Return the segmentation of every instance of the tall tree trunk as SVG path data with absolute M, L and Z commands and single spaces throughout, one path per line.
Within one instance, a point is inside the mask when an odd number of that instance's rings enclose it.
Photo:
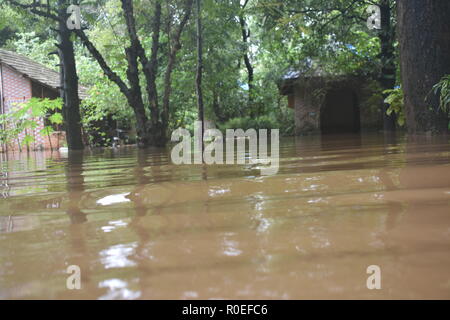
M 60 95 L 63 100 L 63 115 L 65 122 L 67 143 L 69 149 L 76 150 L 84 149 L 82 138 L 81 128 L 80 101 L 78 94 L 78 79 L 76 69 L 76 64 L 73 44 L 70 38 L 71 32 L 67 27 L 66 22 L 69 16 L 66 11 L 70 3 L 66 0 L 58 0 L 56 7 L 51 7 L 49 1 L 45 4 L 35 1 L 27 4 L 20 1 L 8 0 L 8 3 L 16 7 L 27 10 L 36 15 L 54 21 L 58 23 L 58 53 L 60 60 L 60 74 L 61 78 L 60 85 Z
M 165 146 L 166 142 L 166 138 L 165 131 L 161 123 L 159 106 L 158 101 L 158 95 L 156 81 L 158 66 L 158 53 L 160 45 L 161 14 L 161 4 L 160 0 L 156 0 L 155 7 L 155 11 L 153 19 L 152 34 L 152 44 L 150 60 L 147 59 L 145 52 L 139 41 L 140 51 L 140 60 L 143 68 L 143 72 L 147 82 L 146 89 L 150 105 L 150 115 L 151 113 L 149 132 L 149 144 L 153 146 Z
M 137 123 L 137 127 L 136 127 L 139 140 L 138 143 L 140 147 L 148 147 L 150 140 L 149 133 L 149 129 L 147 126 L 148 119 L 146 115 L 145 108 L 142 96 L 142 92 L 140 84 L 138 59 L 146 61 L 145 53 L 137 34 L 135 23 L 133 5 L 132 0 L 122 0 L 122 7 L 130 40 L 130 47 L 125 49 L 128 64 L 127 73 L 127 77 L 130 86 L 129 90 L 129 94 L 127 98 L 134 111 Z
M 139 71 L 136 52 L 135 53 L 131 47 L 126 49 L 128 64 L 127 77 L 130 84 L 129 93 L 127 96 L 127 100 L 134 112 L 136 120 L 136 128 L 138 140 L 138 146 L 141 148 L 146 148 L 149 144 L 149 139 L 148 118 L 146 114 L 145 107 L 142 96 L 142 93 L 139 81 Z
M 144 148 L 152 144 L 150 140 L 150 134 L 149 123 L 142 96 L 142 92 L 139 79 L 139 71 L 138 58 L 145 67 L 148 61 L 145 56 L 145 52 L 141 44 L 136 32 L 132 0 L 122 0 L 122 7 L 125 20 L 130 41 L 130 47 L 126 48 L 127 68 L 126 74 L 129 86 L 124 82 L 118 74 L 114 72 L 106 62 L 102 55 L 86 35 L 83 30 L 75 30 L 75 32 L 91 54 L 97 61 L 99 65 L 109 80 L 115 83 L 119 88 L 121 92 L 126 98 L 128 103 L 135 113 L 138 144 L 139 147 Z
M 91 54 L 97 61 L 99 65 L 109 80 L 115 83 L 119 88 L 121 92 L 126 98 L 128 103 L 134 112 L 136 121 L 136 127 L 139 147 L 144 148 L 149 145 L 148 138 L 148 118 L 145 111 L 145 107 L 142 99 L 141 90 L 139 84 L 139 78 L 137 77 L 138 67 L 136 57 L 136 53 L 129 52 L 129 47 L 126 51 L 128 65 L 127 70 L 127 78 L 130 84 L 130 89 L 125 83 L 108 65 L 101 54 L 82 30 L 78 30 L 75 32 Z
M 381 29 L 379 33 L 379 37 L 381 44 L 381 52 L 380 57 L 382 66 L 380 83 L 383 90 L 394 89 L 396 82 L 396 72 L 394 43 L 395 37 L 395 29 L 391 23 L 391 4 L 392 0 L 380 0 L 381 18 Z M 383 122 L 385 131 L 395 131 L 396 125 L 396 117 L 394 113 L 387 115 L 388 104 L 383 104 Z
M 82 138 L 81 129 L 80 100 L 78 94 L 78 78 L 76 68 L 76 64 L 73 44 L 70 38 L 71 32 L 67 27 L 65 22 L 68 18 L 67 9 L 67 4 L 65 0 L 58 0 L 58 15 L 60 19 L 58 23 L 59 42 L 58 45 L 60 61 L 62 68 L 62 73 L 63 77 L 62 82 L 64 95 L 63 96 L 63 114 L 65 122 L 67 143 L 69 149 L 79 150 L 84 148 Z
M 201 13 L 201 0 L 196 0 L 197 10 L 197 63 L 196 86 L 197 96 L 198 114 L 198 118 L 200 122 L 201 120 L 202 126 L 201 133 L 202 141 L 203 143 L 204 127 L 204 105 L 202 87 L 203 63 L 203 41 Z
M 443 133 L 448 131 L 448 114 L 439 109 L 439 97 L 431 92 L 432 87 L 446 74 L 450 74 L 450 0 L 399 0 L 397 4 L 402 81 L 405 98 L 406 124 L 410 133 Z
M 248 53 L 248 49 L 250 34 L 250 30 L 247 25 L 243 12 L 250 0 L 246 0 L 241 8 L 241 12 L 239 16 L 239 21 L 241 28 L 242 37 L 243 43 L 245 47 L 243 56 L 245 65 L 247 70 L 248 78 L 248 104 L 247 108 L 250 110 L 250 116 L 254 116 L 253 104 L 254 92 L 254 69 L 251 63 L 250 58 Z
M 147 124 L 148 123 L 148 119 L 146 115 L 139 78 L 139 73 L 138 58 L 144 67 L 148 62 L 143 48 L 137 34 L 135 22 L 133 4 L 132 0 L 122 0 L 121 2 L 130 41 L 130 47 L 126 49 L 127 58 L 128 62 L 127 77 L 130 84 L 130 95 L 128 99 L 132 107 L 133 107 L 137 122 L 137 128 L 138 136 L 140 139 L 140 147 L 146 147 L 153 144 L 151 131 Z M 148 82 L 148 74 L 145 73 Z
M 188 21 L 192 11 L 193 0 L 187 0 L 186 3 L 185 13 L 177 29 L 172 33 L 171 20 L 168 21 L 167 33 L 169 37 L 169 52 L 168 63 L 165 75 L 164 82 L 163 108 L 162 121 L 162 129 L 164 133 L 164 137 L 167 138 L 167 130 L 169 122 L 170 97 L 172 88 L 171 83 L 171 78 L 173 70 L 175 66 L 176 60 L 176 56 L 178 52 L 181 48 L 181 44 L 180 39 L 184 28 Z

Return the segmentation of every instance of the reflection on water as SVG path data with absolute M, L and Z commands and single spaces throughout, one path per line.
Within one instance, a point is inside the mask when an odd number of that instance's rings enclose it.
M 364 135 L 291 138 L 282 141 L 280 152 L 280 170 L 276 176 L 260 176 L 259 170 L 250 166 L 173 166 L 169 158 L 170 150 L 139 150 L 132 148 L 79 152 L 63 157 L 56 153 L 1 155 L 0 208 L 0 298 L 113 299 L 184 299 L 253 298 L 276 299 L 329 298 L 450 298 L 450 144 L 446 138 L 403 138 Z M 80 265 L 82 276 L 82 290 L 66 290 L 66 270 L 69 265 Z M 380 265 L 382 272 L 382 290 L 368 290 L 366 286 L 368 265 Z

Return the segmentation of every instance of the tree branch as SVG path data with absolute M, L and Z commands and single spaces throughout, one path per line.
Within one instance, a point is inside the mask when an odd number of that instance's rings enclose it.
M 345 15 L 359 0 L 353 0 L 353 1 L 350 5 L 343 9 L 342 8 L 339 10 L 335 10 L 340 12 L 339 14 L 333 17 L 326 22 L 321 26 L 320 31 L 321 33 L 325 28 L 325 27 L 338 18 Z
M 171 46 L 168 63 L 164 80 L 165 84 L 163 100 L 163 121 L 165 125 L 169 119 L 169 111 L 171 88 L 171 75 L 175 65 L 177 52 L 181 49 L 181 45 L 180 40 L 182 32 L 190 17 L 192 12 L 193 0 L 187 0 L 185 7 L 185 13 L 173 37 L 173 45 Z
M 109 80 L 115 83 L 123 94 L 128 97 L 130 93 L 128 87 L 123 81 L 109 66 L 102 55 L 95 46 L 89 39 L 86 35 L 83 30 L 74 30 L 76 35 L 77 35 L 83 44 L 88 50 L 93 57 L 94 57 Z

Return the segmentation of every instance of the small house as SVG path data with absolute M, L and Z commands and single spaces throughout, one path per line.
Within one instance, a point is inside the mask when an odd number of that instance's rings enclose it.
M 318 133 L 325 134 L 356 133 L 382 128 L 382 114 L 381 110 L 382 100 L 381 96 L 376 97 L 373 88 L 377 83 L 368 77 L 360 76 L 332 75 L 316 70 L 304 73 L 296 72 L 289 72 L 279 83 L 280 93 L 288 97 L 288 106 L 294 109 L 295 119 L 295 131 L 297 135 L 317 134 Z
M 0 114 L 8 114 L 15 105 L 26 102 L 33 97 L 54 99 L 59 97 L 60 78 L 59 73 L 40 64 L 22 55 L 6 50 L 0 49 Z M 27 134 L 33 136 L 34 140 L 30 149 L 47 149 L 51 146 L 48 137 L 44 137 L 41 131 L 44 127 L 45 119 L 36 119 L 38 126 Z M 65 138 L 63 132 L 55 132 L 50 139 L 54 140 L 52 144 L 54 147 L 60 144 L 60 140 Z M 80 86 L 79 94 L 81 99 L 86 97 L 85 88 Z M 14 143 L 6 147 L 17 149 L 18 143 Z M 25 134 L 24 132 L 19 135 L 19 141 L 24 138 Z M 5 130 L 5 128 L 0 128 L 0 130 Z

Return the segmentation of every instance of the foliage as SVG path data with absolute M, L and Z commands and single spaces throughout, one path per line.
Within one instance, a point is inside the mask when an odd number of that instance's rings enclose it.
M 55 55 L 49 55 L 50 52 L 55 51 L 55 47 L 54 40 L 50 38 L 44 40 L 39 37 L 34 31 L 30 32 L 23 32 L 16 34 L 16 39 L 8 42 L 8 46 L 13 47 L 16 52 L 26 56 L 33 60 L 38 62 L 46 66 L 51 69 L 56 70 L 60 59 Z
M 206 119 L 214 121 L 219 128 L 279 128 L 283 135 L 294 134 L 294 112 L 287 108 L 276 84 L 289 70 L 306 71 L 313 69 L 332 74 L 356 74 L 371 75 L 379 73 L 381 66 L 379 33 L 366 29 L 367 1 L 339 0 L 250 0 L 244 10 L 240 0 L 203 0 L 202 8 L 204 48 L 203 87 Z M 88 97 L 83 100 L 81 111 L 83 129 L 91 145 L 109 145 L 112 137 L 110 125 L 126 131 L 132 136 L 136 126 L 135 115 L 127 100 L 115 84 L 110 82 L 97 63 L 74 36 L 78 77 L 81 85 L 88 87 Z M 127 66 L 125 48 L 130 46 L 120 0 L 80 1 L 83 21 L 87 28 L 85 33 L 117 75 L 122 79 L 126 79 Z M 55 26 L 28 12 L 10 7 L 3 0 L 4 7 L 0 14 L 0 29 L 5 30 L 4 42 L 8 48 L 25 55 L 53 69 L 57 69 L 58 57 L 49 53 L 55 51 L 56 34 L 50 29 Z M 178 53 L 172 76 L 168 131 L 181 127 L 192 128 L 197 118 L 197 108 L 195 91 L 196 49 L 196 31 L 194 19 L 190 20 L 181 37 L 181 49 Z M 167 67 L 173 30 L 183 13 L 183 0 L 162 1 L 162 21 L 156 83 L 160 106 L 164 89 L 164 77 Z M 155 0 L 134 0 L 137 35 L 148 54 L 152 46 L 152 20 Z M 248 53 L 254 72 L 252 106 L 248 106 L 249 85 L 244 60 L 244 52 Z M 251 34 L 247 43 L 243 42 L 239 16 L 244 16 Z M 403 108 L 394 94 L 390 112 L 403 114 Z M 381 91 L 377 89 L 369 106 L 375 108 Z M 142 83 L 146 82 L 141 66 L 138 71 Z M 21 22 L 8 30 L 4 29 L 7 24 L 12 25 L 15 20 Z M 399 122 L 404 122 L 404 116 L 399 116 Z M 143 100 L 148 99 L 143 91 Z
M 371 74 L 379 70 L 381 62 L 379 58 L 380 48 L 380 42 L 377 33 L 367 30 L 366 21 L 368 16 L 366 10 L 368 5 L 365 1 L 343 0 L 288 0 L 284 1 L 272 0 L 257 0 L 254 6 L 261 32 L 262 46 L 272 53 L 277 52 L 276 61 L 284 61 L 283 65 L 300 70 L 307 70 L 311 68 L 318 68 L 323 71 L 334 74 L 350 73 Z
M 382 111 L 380 107 L 384 100 L 386 95 L 383 94 L 383 89 L 378 81 L 373 80 L 367 82 L 362 88 L 361 96 L 365 98 L 359 103 L 361 107 L 367 109 L 365 110 L 369 110 L 370 114 L 375 114 Z
M 29 32 L 29 30 L 34 30 L 34 33 L 42 40 L 49 36 L 50 26 L 41 19 L 29 14 L 29 12 L 9 6 L 5 0 L 0 0 L 0 46 L 1 48 L 5 47 L 10 49 L 14 47 L 14 41 L 20 38 L 18 35 L 24 32 Z
M 403 91 L 400 87 L 393 89 L 389 90 L 385 90 L 383 93 L 387 95 L 388 95 L 385 100 L 385 103 L 389 104 L 389 108 L 386 111 L 388 115 L 390 115 L 394 112 L 397 116 L 397 121 L 399 126 L 404 126 L 405 122 L 404 101 L 404 96 Z
M 440 82 L 436 84 L 433 88 L 433 92 L 437 95 L 439 94 L 440 98 L 440 105 L 441 110 L 447 113 L 450 112 L 450 75 L 445 75 L 440 81 Z
M 282 135 L 289 135 L 293 133 L 293 123 L 284 123 L 283 125 L 273 116 L 264 115 L 255 118 L 247 117 L 240 117 L 231 119 L 219 126 L 220 130 L 224 132 L 225 130 L 230 129 L 243 129 L 244 131 L 250 129 L 260 130 L 261 129 L 279 129 Z
M 229 120 L 222 125 L 221 128 L 223 131 L 227 129 L 242 129 L 244 130 L 253 129 L 257 130 L 262 129 L 270 129 L 278 127 L 275 121 L 265 116 L 256 118 L 246 117 L 233 118 Z
M 1 144 L 9 144 L 15 141 L 19 144 L 20 149 L 25 144 L 28 148 L 33 141 L 34 143 L 34 136 L 30 133 L 38 127 L 37 119 L 46 117 L 51 124 L 62 124 L 63 118 L 59 111 L 62 109 L 62 103 L 61 99 L 50 100 L 50 99 L 31 98 L 31 99 L 24 103 L 19 103 L 14 106 L 12 110 L 6 114 L 2 114 L 0 117 L 0 125 L 2 129 L 0 137 Z M 41 132 L 49 137 L 53 130 L 51 125 L 43 128 Z M 19 134 L 24 133 L 24 137 L 22 141 L 19 140 Z

